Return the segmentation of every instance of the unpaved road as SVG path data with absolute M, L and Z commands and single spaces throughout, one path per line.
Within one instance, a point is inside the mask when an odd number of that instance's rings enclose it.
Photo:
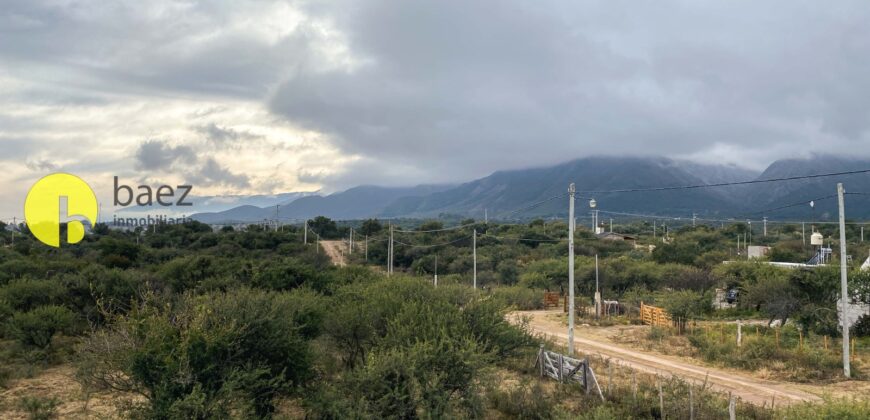
M 345 245 L 343 241 L 339 240 L 321 240 L 320 243 L 325 252 L 330 258 L 335 266 L 344 266 L 346 265 L 344 257 L 345 249 Z
M 821 397 L 799 390 L 795 384 L 763 380 L 743 374 L 705 366 L 700 363 L 693 363 L 672 357 L 626 349 L 599 336 L 583 335 L 582 328 L 576 328 L 574 340 L 576 351 L 587 354 L 598 354 L 610 358 L 622 365 L 633 368 L 638 371 L 665 376 L 675 376 L 687 381 L 699 384 L 706 380 L 715 390 L 732 393 L 747 402 L 761 405 L 766 403 L 769 407 L 775 396 L 776 404 L 806 401 L 820 401 Z M 563 343 L 567 343 L 567 330 L 558 317 L 561 311 L 518 311 L 511 314 L 511 318 L 516 321 L 523 317 L 529 317 L 530 326 L 533 332 Z

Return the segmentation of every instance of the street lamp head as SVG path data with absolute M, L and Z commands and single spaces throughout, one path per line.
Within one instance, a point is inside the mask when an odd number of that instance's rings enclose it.
M 595 208 L 597 205 L 597 203 L 595 199 L 593 198 L 594 199 L 590 199 L 589 204 L 590 208 Z

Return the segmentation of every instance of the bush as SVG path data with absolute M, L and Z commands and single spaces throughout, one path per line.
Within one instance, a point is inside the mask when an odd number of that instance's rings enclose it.
M 242 289 L 199 296 L 185 295 L 177 307 L 157 302 L 135 306 L 129 315 L 117 316 L 107 328 L 87 338 L 81 349 L 80 377 L 85 384 L 139 393 L 146 396 L 148 403 L 136 407 L 134 414 L 154 418 L 193 418 L 226 417 L 230 414 L 261 417 L 269 415 L 274 409 L 273 398 L 286 394 L 311 376 L 309 347 L 302 334 L 305 325 L 298 324 L 299 313 L 296 300 L 279 293 Z
M 12 281 L 0 288 L 0 301 L 4 301 L 11 307 L 19 311 L 27 311 L 42 305 L 54 304 L 59 303 L 66 293 L 66 288 L 56 280 L 52 279 L 41 280 L 31 279 L 20 279 Z
M 531 289 L 520 286 L 513 286 L 509 287 L 500 287 L 494 288 L 492 298 L 497 301 L 502 305 L 506 307 L 512 307 L 521 310 L 530 310 L 543 309 L 543 290 Z
M 75 320 L 75 314 L 65 307 L 50 305 L 39 307 L 27 312 L 13 314 L 9 322 L 7 329 L 9 336 L 16 339 L 26 347 L 38 349 L 47 349 L 51 343 L 52 337 L 58 332 L 69 332 L 73 327 Z
M 275 290 L 289 290 L 300 286 L 305 283 L 307 283 L 316 289 L 324 289 L 324 284 L 320 281 L 324 278 L 313 267 L 294 258 L 288 258 L 283 260 L 262 265 L 253 277 L 252 284 L 257 287 Z
M 54 418 L 57 416 L 56 409 L 60 402 L 57 398 L 48 398 L 36 396 L 25 396 L 18 400 L 18 407 L 27 414 L 29 419 L 34 420 L 46 420 Z
M 529 419 L 549 419 L 554 418 L 556 414 L 555 410 L 557 403 L 554 397 L 542 387 L 539 382 L 530 383 L 523 382 L 515 386 L 502 390 L 500 386 L 495 386 L 490 392 L 488 396 L 489 401 L 494 409 L 512 418 Z

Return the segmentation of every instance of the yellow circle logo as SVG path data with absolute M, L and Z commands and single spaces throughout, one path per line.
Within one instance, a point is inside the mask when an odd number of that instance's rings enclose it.
M 74 217 L 83 218 L 93 225 L 97 219 L 98 209 L 98 202 L 95 194 L 88 184 L 79 177 L 64 173 L 56 173 L 44 177 L 35 183 L 29 191 L 25 203 L 25 220 L 30 231 L 37 239 L 49 246 L 60 247 L 60 229 L 62 221 L 67 223 L 67 242 L 71 244 L 80 242 L 84 237 L 84 226 L 80 220 L 70 220 Z M 64 209 L 64 200 L 66 205 Z

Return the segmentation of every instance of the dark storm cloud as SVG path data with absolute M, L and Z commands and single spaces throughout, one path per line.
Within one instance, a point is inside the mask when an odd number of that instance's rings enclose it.
M 139 146 L 134 155 L 136 162 L 137 169 L 144 170 L 163 170 L 171 168 L 176 162 L 189 163 L 194 163 L 197 159 L 194 150 L 190 147 L 182 145 L 177 146 L 173 146 L 164 141 L 152 139 L 142 142 Z
M 870 124 L 870 9 L 860 2 L 841 2 L 830 6 L 799 2 L 735 2 L 703 4 L 699 2 L 559 2 L 451 1 L 431 2 L 368 1 L 364 7 L 317 8 L 320 13 L 334 13 L 355 55 L 367 63 L 355 71 L 299 72 L 278 89 L 270 104 L 273 110 L 306 127 L 329 133 L 343 149 L 381 162 L 385 166 L 413 163 L 436 179 L 477 176 L 501 168 L 549 163 L 590 154 L 694 155 L 708 153 L 723 145 L 733 153 L 709 158 L 758 166 L 787 154 L 800 154 L 816 150 L 858 150 L 867 143 Z
M 541 165 L 596 154 L 689 156 L 759 168 L 777 158 L 822 151 L 865 155 L 870 134 L 870 10 L 864 1 L 841 1 L 831 4 L 797 1 L 590 1 L 448 0 L 421 2 L 335 0 L 287 2 L 303 18 L 296 20 L 279 16 L 280 6 L 267 1 L 134 2 L 10 0 L 0 8 L 0 90 L 5 96 L 3 73 L 35 83 L 7 101 L 47 104 L 110 103 L 115 95 L 151 98 L 200 96 L 220 100 L 263 101 L 274 114 L 335 144 L 354 163 L 324 171 L 322 162 L 288 170 L 303 180 L 344 187 L 359 183 L 400 184 L 461 181 L 500 169 Z M 135 155 L 139 169 L 162 169 L 246 137 L 231 121 L 217 121 L 196 129 L 210 141 L 177 146 L 157 140 L 141 144 Z M 199 157 L 194 169 L 202 181 L 238 187 L 251 184 L 231 163 Z M 40 130 L 38 114 L 0 113 L 2 135 L 24 138 Z M 57 86 L 74 86 L 61 97 L 35 97 L 28 89 L 50 96 Z M 13 150 L 12 155 L 34 158 Z

